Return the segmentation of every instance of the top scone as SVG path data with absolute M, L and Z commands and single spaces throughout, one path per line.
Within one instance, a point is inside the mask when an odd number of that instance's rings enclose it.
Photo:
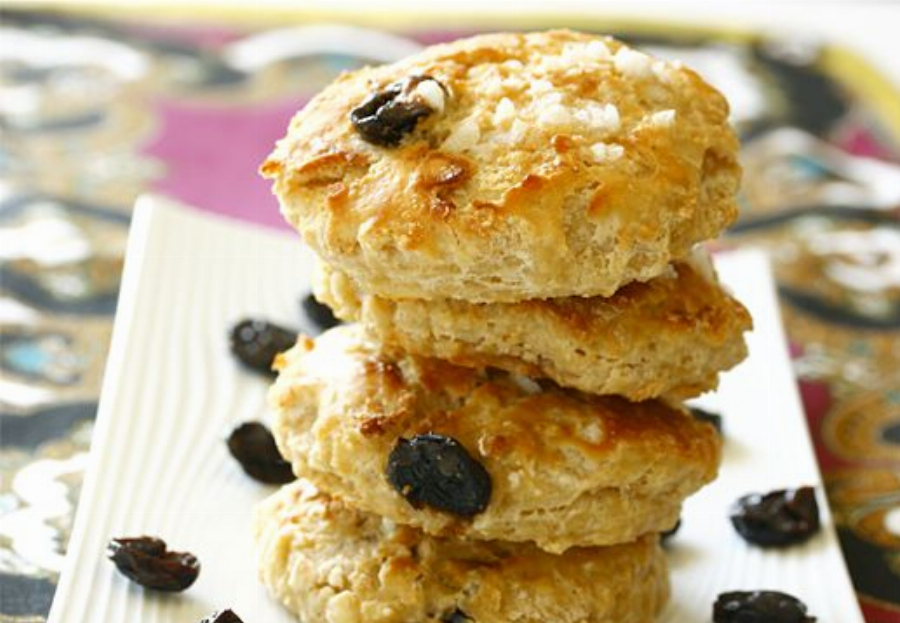
M 432 47 L 401 62 L 342 75 L 294 117 L 288 133 L 261 168 L 272 180 L 285 215 L 323 259 L 351 277 L 366 292 L 386 297 L 451 298 L 480 302 L 571 296 L 608 296 L 628 281 L 644 281 L 662 273 L 671 260 L 686 255 L 695 242 L 714 237 L 736 217 L 734 197 L 740 178 L 737 138 L 727 122 L 728 106 L 723 96 L 682 64 L 654 59 L 615 40 L 566 31 L 487 35 Z

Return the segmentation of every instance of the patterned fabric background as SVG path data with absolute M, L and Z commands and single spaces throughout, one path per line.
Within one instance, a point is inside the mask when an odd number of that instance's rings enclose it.
M 342 69 L 399 58 L 427 43 L 455 38 L 476 30 L 420 30 L 398 33 L 299 23 L 257 30 L 197 23 L 173 25 L 144 20 L 127 22 L 8 10 L 0 23 L 0 311 L 2 342 L 0 361 L 0 622 L 44 622 L 63 560 L 85 466 L 116 302 L 131 208 L 135 196 L 146 190 L 162 191 L 205 209 L 276 227 L 283 227 L 267 185 L 254 172 L 293 112 Z M 675 35 L 662 28 L 619 35 L 661 55 L 681 57 L 727 93 L 745 145 L 742 215 L 724 245 L 765 247 L 774 263 L 796 371 L 846 557 L 869 623 L 900 622 L 900 165 L 900 139 L 888 129 L 900 127 L 897 94 L 889 114 L 851 87 L 870 71 L 861 65 L 850 76 L 834 71 L 834 49 L 756 37 L 722 39 L 712 35 Z M 591 30 L 592 24 L 570 21 L 562 25 Z

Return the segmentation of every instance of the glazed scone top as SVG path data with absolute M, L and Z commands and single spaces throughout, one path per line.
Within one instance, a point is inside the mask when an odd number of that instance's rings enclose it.
M 728 107 L 723 97 L 692 71 L 675 62 L 658 61 L 615 40 L 566 31 L 487 35 L 432 47 L 399 63 L 343 74 L 293 118 L 288 133 L 261 168 L 272 179 L 284 213 L 313 249 L 372 293 L 390 297 L 449 298 L 502 301 L 576 295 L 609 295 L 623 283 L 659 275 L 671 259 L 684 256 L 695 242 L 717 235 L 736 215 L 734 197 L 741 173 L 736 162 L 737 140 L 727 121 Z M 413 95 L 432 110 L 395 147 L 367 143 L 351 122 L 351 112 L 387 86 L 416 76 L 431 76 Z

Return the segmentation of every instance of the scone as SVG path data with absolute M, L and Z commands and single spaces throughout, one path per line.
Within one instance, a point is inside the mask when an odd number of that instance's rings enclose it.
M 305 623 L 651 623 L 665 602 L 669 592 L 665 558 L 654 535 L 647 535 L 633 543 L 605 548 L 572 549 L 562 556 L 550 555 L 528 544 L 462 541 L 425 536 L 421 532 L 351 508 L 315 488 L 311 483 L 301 480 L 287 486 L 257 507 L 255 529 L 260 575 L 267 588 Z
M 563 386 L 597 394 L 618 394 L 635 401 L 662 396 L 684 399 L 716 388 L 719 372 L 731 368 L 746 357 L 747 351 L 742 334 L 753 325 L 746 309 L 720 287 L 705 252 L 674 264 L 671 272 L 644 283 L 629 284 L 610 297 L 572 297 L 504 303 L 471 303 L 460 300 L 391 299 L 359 293 L 346 275 L 320 262 L 313 288 L 318 299 L 333 308 L 344 320 L 359 320 L 371 338 L 393 351 L 435 357 L 469 367 L 491 366 L 527 376 L 550 379 Z
M 482 540 L 530 541 L 555 554 L 574 546 L 606 545 L 631 541 L 644 534 L 669 529 L 678 521 L 682 500 L 715 477 L 720 459 L 720 438 L 711 425 L 661 401 L 632 403 L 615 396 L 594 396 L 495 370 L 480 371 L 414 355 L 393 358 L 365 340 L 357 324 L 332 329 L 313 340 L 306 338 L 276 360 L 281 372 L 269 396 L 276 418 L 272 429 L 282 455 L 291 462 L 296 473 L 361 510 L 435 534 Z
M 739 183 L 738 142 L 728 122 L 728 106 L 723 96 L 682 64 L 655 59 L 612 39 L 567 31 L 485 35 L 433 47 L 398 63 L 343 74 L 293 118 L 288 132 L 261 168 L 272 181 L 284 214 L 321 257 L 372 294 L 387 298 L 458 299 L 479 302 L 574 296 L 608 296 L 628 281 L 645 281 L 665 272 L 671 260 L 685 256 L 696 242 L 714 237 L 736 217 L 735 194 Z

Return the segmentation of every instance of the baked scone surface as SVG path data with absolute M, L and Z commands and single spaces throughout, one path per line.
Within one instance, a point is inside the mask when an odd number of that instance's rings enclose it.
M 561 385 L 596 394 L 618 394 L 635 401 L 661 396 L 687 398 L 716 388 L 719 372 L 732 367 L 748 355 L 743 335 L 752 325 L 748 311 L 719 285 L 706 253 L 696 253 L 690 259 L 676 262 L 670 272 L 643 283 L 628 284 L 610 297 L 573 297 L 505 303 L 472 303 L 460 300 L 390 299 L 360 293 L 346 275 L 320 262 L 314 284 L 315 296 L 346 320 L 360 321 L 369 336 L 389 350 L 439 358 L 468 367 L 492 366 L 531 377 L 548 378 Z
M 724 97 L 680 63 L 657 60 L 611 39 L 568 31 L 486 35 L 435 46 L 398 63 L 343 74 L 294 117 L 287 134 L 261 168 L 272 179 L 285 216 L 324 260 L 353 279 L 364 292 L 392 298 L 457 298 L 477 302 L 573 296 L 609 296 L 624 283 L 662 275 L 671 259 L 684 257 L 696 242 L 714 237 L 736 217 L 734 197 L 741 173 L 736 158 L 738 142 L 727 121 L 728 107 Z M 375 144 L 362 135 L 350 116 L 399 94 L 418 114 L 394 145 Z
M 669 595 L 666 562 L 655 535 L 647 535 L 633 543 L 605 548 L 572 549 L 563 556 L 550 555 L 531 545 L 496 542 L 471 542 L 425 536 L 420 531 L 354 510 L 302 479 L 285 487 L 257 507 L 255 527 L 260 575 L 267 588 L 305 623 L 651 623 Z
M 269 397 L 275 416 L 273 432 L 280 449 L 296 473 L 360 509 L 431 533 L 462 538 L 534 542 L 547 551 L 560 552 L 574 546 L 606 545 L 631 541 L 646 533 L 667 530 L 677 521 L 683 499 L 715 477 L 720 459 L 720 439 L 713 427 L 662 401 L 632 403 L 614 396 L 594 396 L 495 370 L 477 371 L 438 360 L 411 356 L 391 358 L 365 340 L 358 325 L 334 328 L 313 340 L 303 338 L 276 362 L 281 371 Z M 392 451 L 404 440 L 431 433 L 456 440 L 489 473 L 492 490 L 486 508 L 470 517 L 425 506 L 416 507 L 391 485 L 386 474 Z

